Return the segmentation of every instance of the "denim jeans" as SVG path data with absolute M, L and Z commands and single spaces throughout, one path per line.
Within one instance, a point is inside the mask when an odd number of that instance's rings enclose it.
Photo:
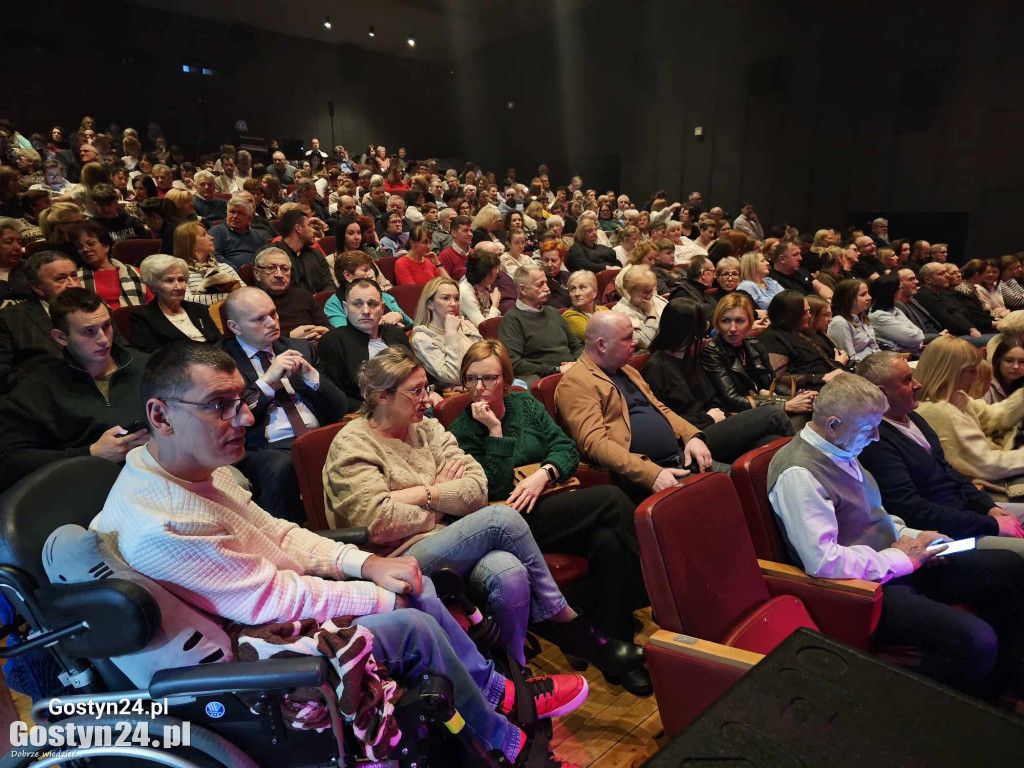
M 393 612 L 359 617 L 353 622 L 367 628 L 374 636 L 373 652 L 376 659 L 387 667 L 389 675 L 405 686 L 415 684 L 418 675 L 428 670 L 447 676 L 453 682 L 456 707 L 473 733 L 491 749 L 500 749 L 512 760 L 519 748 L 519 730 L 494 710 L 504 694 L 506 679 L 494 669 L 494 663 L 485 659 L 439 599 L 429 578 L 423 578 L 423 594 L 409 597 L 414 608 L 397 610 Z
M 416 543 L 402 554 L 417 559 L 423 573 L 428 576 L 442 567 L 449 567 L 480 588 L 487 596 L 487 604 L 501 632 L 501 639 L 520 663 L 525 665 L 524 647 L 528 621 L 544 621 L 563 610 L 567 603 L 550 573 L 528 525 L 519 513 L 506 505 L 490 505 L 466 516 Z

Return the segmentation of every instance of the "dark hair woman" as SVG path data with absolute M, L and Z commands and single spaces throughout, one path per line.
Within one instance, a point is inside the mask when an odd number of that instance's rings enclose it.
M 651 353 L 641 373 L 658 399 L 686 420 L 703 431 L 709 448 L 716 460 L 731 463 L 747 451 L 793 433 L 789 418 L 782 407 L 768 407 L 744 410 L 731 416 L 727 415 L 728 407 L 721 401 L 699 362 L 698 352 L 708 330 L 708 322 L 701 307 L 690 299 L 675 299 L 663 310 L 660 330 L 650 346 Z
M 815 344 L 810 341 L 804 333 L 808 329 L 811 314 L 807 299 L 800 291 L 786 290 L 774 296 L 768 308 L 769 327 L 759 337 L 759 341 L 769 353 L 769 361 L 775 376 L 786 374 L 793 377 L 798 388 L 811 388 L 818 389 L 845 369 L 838 361 L 828 359 Z

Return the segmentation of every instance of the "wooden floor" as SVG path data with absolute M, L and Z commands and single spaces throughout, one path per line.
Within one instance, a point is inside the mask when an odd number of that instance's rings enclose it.
M 658 748 L 655 738 L 661 735 L 662 727 L 654 697 L 640 698 L 630 694 L 620 687 L 609 685 L 595 668 L 591 667 L 584 674 L 591 689 L 587 701 L 572 714 L 556 721 L 553 729 L 552 748 L 557 756 L 586 768 L 631 768 L 642 765 Z M 572 671 L 559 650 L 545 641 L 541 641 L 543 652 L 529 663 L 536 674 L 568 673 Z M 644 624 L 643 635 L 636 640 L 641 644 L 657 629 L 651 620 L 650 608 L 636 613 Z M 20 717 L 28 723 L 31 706 L 31 700 L 22 694 L 12 692 Z

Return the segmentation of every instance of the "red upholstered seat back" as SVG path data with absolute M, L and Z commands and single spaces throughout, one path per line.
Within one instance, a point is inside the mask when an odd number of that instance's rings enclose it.
M 381 273 L 387 280 L 393 284 L 397 283 L 395 264 L 397 261 L 397 257 L 391 256 L 386 256 L 378 258 L 375 264 Z
M 111 257 L 127 265 L 138 266 L 147 256 L 159 253 L 161 246 L 161 239 L 127 239 L 114 242 Z
M 769 465 L 774 455 L 792 438 L 786 437 L 750 451 L 739 458 L 733 465 L 731 477 L 736 488 L 746 521 L 746 525 L 757 556 L 762 559 L 785 563 L 790 561 L 775 515 L 768 498 L 767 478 Z
M 705 473 L 687 479 L 681 484 L 649 497 L 637 508 L 635 516 L 640 544 L 643 575 L 658 623 L 662 628 L 718 642 L 740 621 L 770 597 L 759 568 L 752 544 L 746 531 L 735 490 L 728 476 L 721 473 Z
M 294 440 L 291 449 L 292 457 L 309 526 L 312 531 L 325 530 L 329 528 L 325 512 L 323 479 L 322 473 L 328 451 L 331 443 L 344 424 L 338 423 L 312 430 Z
M 318 244 L 325 255 L 330 255 L 336 252 L 336 236 L 325 236 L 318 241 Z
M 555 403 L 555 392 L 563 374 L 559 373 L 544 377 L 535 382 L 531 387 L 531 393 L 536 399 L 542 403 L 550 416 L 557 422 L 558 421 Z
M 422 294 L 424 285 L 394 285 L 389 292 L 406 315 L 415 319 L 418 303 Z
M 444 399 L 434 410 L 434 415 L 444 428 L 448 429 L 454 421 L 469 405 L 472 401 L 472 394 L 468 393 L 463 393 Z
M 112 311 L 111 315 L 115 325 L 124 338 L 130 343 L 131 341 L 131 321 L 130 323 L 131 314 L 134 308 L 133 306 L 123 306 Z
M 478 329 L 482 337 L 486 339 L 497 339 L 498 329 L 503 317 L 486 318 L 478 327 Z

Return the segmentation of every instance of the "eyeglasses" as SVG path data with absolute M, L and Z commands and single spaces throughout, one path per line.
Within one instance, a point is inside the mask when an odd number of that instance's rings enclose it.
M 418 387 L 407 390 L 398 389 L 395 391 L 410 395 L 415 401 L 418 401 L 427 398 L 436 390 L 432 384 L 425 387 Z
M 260 266 L 256 268 L 269 273 L 281 272 L 283 274 L 289 274 L 292 270 L 291 265 L 271 265 L 269 266 Z
M 479 382 L 486 389 L 492 389 L 503 377 L 499 375 L 486 375 L 482 376 L 466 375 L 463 380 L 466 387 L 470 389 L 475 388 Z
M 715 271 L 716 270 L 712 267 L 708 268 L 702 268 L 701 273 L 703 274 L 712 273 L 712 275 Z
M 722 278 L 736 278 L 740 277 L 740 272 L 722 272 L 717 275 Z
M 255 391 L 242 398 L 235 399 L 220 403 L 203 403 L 190 401 L 174 398 L 164 398 L 164 402 L 174 402 L 209 410 L 220 410 L 220 419 L 223 421 L 230 421 L 237 415 L 243 402 L 250 409 L 255 406 L 259 398 L 259 392 Z

